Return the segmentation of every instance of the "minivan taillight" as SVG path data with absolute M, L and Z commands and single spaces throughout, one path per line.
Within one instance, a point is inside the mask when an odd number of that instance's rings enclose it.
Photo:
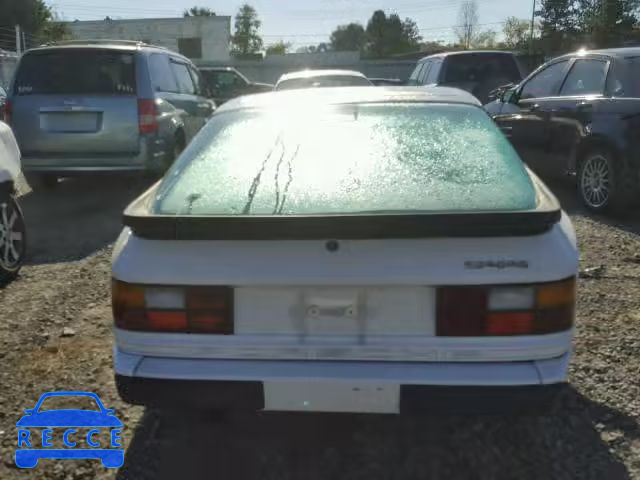
M 0 120 L 4 120 L 5 123 L 9 124 L 11 120 L 12 114 L 12 108 L 13 108 L 11 100 L 7 99 L 4 106 L 2 111 L 0 111 L 1 115 L 0 116 Z
M 127 330 L 164 332 L 222 334 L 233 334 L 233 288 L 224 286 L 204 286 L 182 287 L 139 285 L 113 280 L 112 285 L 112 302 L 113 314 L 116 327 Z
M 157 108 L 154 99 L 138 99 L 139 132 L 142 134 L 154 133 L 158 131 Z
M 437 293 L 437 322 L 436 335 L 441 336 L 485 336 L 534 335 L 554 333 L 570 329 L 574 323 L 575 305 L 575 277 L 563 281 L 530 285 L 462 286 L 439 287 Z

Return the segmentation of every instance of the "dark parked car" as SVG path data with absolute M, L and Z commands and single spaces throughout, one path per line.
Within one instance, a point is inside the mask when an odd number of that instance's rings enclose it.
M 273 90 L 274 84 L 260 83 L 251 81 L 235 68 L 231 67 L 199 67 L 202 76 L 209 94 L 215 101 L 219 105 L 233 98 L 243 95 L 258 93 L 268 92 Z
M 489 100 L 489 94 L 494 90 L 502 85 L 519 82 L 525 75 L 525 70 L 513 53 L 500 51 L 462 51 L 458 52 L 448 52 L 433 55 L 420 59 L 408 81 L 408 85 L 414 85 L 446 86 L 459 88 L 470 92 L 484 104 Z
M 540 67 L 518 86 L 505 91 L 499 99 L 485 107 L 505 133 L 528 165 L 542 176 L 557 176 L 576 175 L 579 195 L 589 209 L 599 211 L 624 209 L 640 197 L 640 48 L 623 48 L 572 53 L 555 59 Z
M 204 124 L 215 109 L 215 103 L 205 97 L 200 76 L 192 62 L 181 55 L 164 48 L 133 41 L 97 40 L 93 41 L 72 41 L 30 50 L 23 55 L 18 65 L 14 81 L 10 88 L 5 114 L 12 127 L 22 152 L 23 169 L 31 184 L 55 185 L 57 177 L 100 172 L 163 172 Z
M 406 81 L 396 78 L 369 78 L 369 80 L 373 85 L 378 86 L 401 86 L 406 85 Z
M 4 120 L 4 109 L 6 101 L 6 91 L 0 85 L 0 120 Z

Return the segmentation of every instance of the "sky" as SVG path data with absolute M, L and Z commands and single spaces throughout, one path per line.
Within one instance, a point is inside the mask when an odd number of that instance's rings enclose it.
M 457 22 L 457 15 L 462 0 L 399 0 L 395 1 L 373 0 L 247 0 L 257 11 L 262 22 L 261 33 L 266 46 L 281 40 L 292 43 L 294 49 L 307 45 L 328 41 L 329 36 L 336 26 L 352 22 L 360 22 L 365 26 L 373 11 L 381 9 L 388 13 L 396 13 L 402 18 L 409 17 L 416 21 L 425 41 L 450 41 L 454 39 L 452 28 Z M 210 8 L 219 15 L 234 15 L 243 0 L 53 0 L 49 2 L 64 20 L 90 20 L 101 19 L 107 16 L 114 18 L 160 18 L 180 16 L 185 9 L 196 5 Z M 510 16 L 531 18 L 532 0 L 477 0 L 481 28 L 501 32 L 504 20 Z

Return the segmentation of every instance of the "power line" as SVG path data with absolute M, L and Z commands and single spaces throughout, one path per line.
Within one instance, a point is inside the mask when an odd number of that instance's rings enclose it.
M 61 9 L 63 14 L 67 16 L 73 16 L 69 11 L 65 12 L 64 10 L 78 11 L 84 14 L 89 13 L 96 13 L 101 16 L 105 13 L 113 17 L 119 11 L 125 14 L 139 14 L 180 16 L 182 12 L 178 9 L 167 9 L 124 6 L 90 6 L 83 4 L 60 2 L 52 5 Z M 355 12 L 371 11 L 371 7 L 362 7 L 353 8 L 327 11 L 328 10 L 295 10 L 277 15 L 279 18 L 286 16 L 298 19 L 325 20 L 343 20 L 349 16 L 353 17 Z M 384 10 L 396 13 L 421 13 L 441 9 L 459 8 L 460 0 L 432 0 L 434 1 L 396 5 Z M 264 14 L 258 14 L 263 18 L 275 17 L 276 15 Z M 484 3 L 491 3 L 498 0 L 484 0 Z

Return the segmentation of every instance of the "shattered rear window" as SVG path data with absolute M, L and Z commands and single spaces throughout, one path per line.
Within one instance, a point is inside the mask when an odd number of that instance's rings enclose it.
M 533 185 L 520 159 L 499 130 L 481 109 L 470 105 L 413 103 L 344 105 L 320 112 L 308 108 L 293 112 L 286 109 L 226 112 L 213 117 L 167 174 L 158 191 L 153 208 L 154 213 L 188 215 L 301 215 L 506 210 L 524 210 L 535 208 L 536 197 Z

